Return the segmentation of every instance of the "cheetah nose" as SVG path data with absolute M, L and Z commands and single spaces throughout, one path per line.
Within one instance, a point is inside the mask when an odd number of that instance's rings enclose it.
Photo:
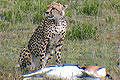
M 49 14 L 49 12 L 46 12 L 46 14 Z

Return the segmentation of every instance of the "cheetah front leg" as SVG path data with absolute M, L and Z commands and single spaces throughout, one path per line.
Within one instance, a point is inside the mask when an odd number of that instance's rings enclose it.
M 55 53 L 57 58 L 56 57 L 56 62 L 59 64 L 61 64 L 61 52 L 63 40 L 61 40 L 63 39 L 59 40 L 57 46 L 56 44 L 56 49 Z
M 54 49 L 52 48 L 51 47 L 48 51 L 48 53 L 47 51 L 44 58 L 42 58 L 42 63 L 41 67 L 45 67 L 48 62 L 48 60 L 52 58 L 54 54 Z

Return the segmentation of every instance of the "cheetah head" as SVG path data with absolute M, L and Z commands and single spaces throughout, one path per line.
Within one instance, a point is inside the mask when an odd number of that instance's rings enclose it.
M 45 17 L 48 17 L 50 19 L 57 19 L 61 18 L 65 16 L 65 9 L 68 7 L 65 5 L 63 5 L 59 3 L 54 2 L 52 3 L 49 5 L 48 4 L 48 8 L 45 14 Z

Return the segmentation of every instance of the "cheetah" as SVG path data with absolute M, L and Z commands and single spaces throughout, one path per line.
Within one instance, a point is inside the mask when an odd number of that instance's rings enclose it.
M 59 64 L 61 64 L 61 50 L 65 36 L 66 32 L 67 22 L 65 16 L 65 11 L 67 7 L 66 5 L 63 5 L 59 3 L 54 2 L 49 5 L 48 4 L 47 11 L 45 13 L 45 18 L 41 21 L 40 25 L 36 28 L 29 41 L 27 47 L 26 47 L 21 51 L 20 56 L 18 62 L 21 69 L 23 69 L 29 67 L 30 67 L 31 70 L 37 69 L 41 68 L 45 66 L 49 59 L 51 59 L 54 54 L 56 55 L 56 62 Z

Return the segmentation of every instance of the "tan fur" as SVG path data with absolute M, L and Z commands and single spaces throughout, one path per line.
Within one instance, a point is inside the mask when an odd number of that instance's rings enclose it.
M 59 3 L 53 2 L 52 4 L 48 5 L 48 10 L 46 11 L 50 11 L 51 8 L 55 8 L 59 11 L 62 11 L 66 9 L 68 7 L 66 5 L 62 5 Z
M 64 12 L 67 7 L 66 5 L 63 5 L 59 3 L 54 2 L 52 3 L 49 5 L 48 4 L 48 8 L 46 12 L 47 14 L 44 16 L 52 18 L 51 16 L 54 15 L 54 17 L 53 17 L 56 21 L 57 23 L 58 21 L 58 19 L 63 18 L 65 16 L 65 12 Z M 55 10 L 54 11 L 54 9 L 55 9 Z
M 100 68 L 102 67 L 94 66 L 89 66 L 85 68 L 87 69 L 86 70 L 91 72 L 95 72 Z

